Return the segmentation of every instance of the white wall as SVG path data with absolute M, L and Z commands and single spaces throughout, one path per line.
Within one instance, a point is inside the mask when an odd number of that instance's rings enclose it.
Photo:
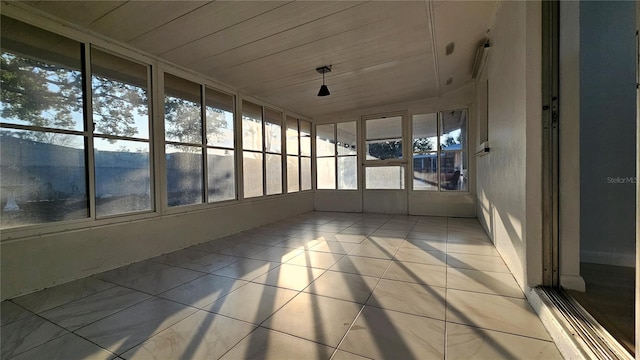
M 220 207 L 171 215 L 165 215 L 142 220 L 95 227 L 88 227 L 71 231 L 63 231 L 40 236 L 33 236 L 2 242 L 1 247 L 1 294 L 2 300 L 29 293 L 37 290 L 84 277 L 131 263 L 207 241 L 313 210 L 313 191 L 296 194 L 243 202 Z
M 485 69 L 489 84 L 488 97 L 488 138 L 491 149 L 489 154 L 476 158 L 477 186 L 477 210 L 478 218 L 496 246 L 521 287 L 540 285 L 542 280 L 541 201 L 541 56 L 541 4 L 537 2 L 502 2 L 497 11 L 494 24 L 489 34 L 491 41 L 491 52 Z

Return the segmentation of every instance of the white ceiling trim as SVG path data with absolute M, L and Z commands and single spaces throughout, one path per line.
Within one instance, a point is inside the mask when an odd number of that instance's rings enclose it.
M 426 0 L 426 3 L 428 34 L 429 32 L 431 43 L 433 60 L 437 95 L 440 98 L 441 94 L 440 76 L 438 62 L 438 50 L 435 31 L 435 22 L 433 16 L 434 13 L 433 8 L 433 0 Z

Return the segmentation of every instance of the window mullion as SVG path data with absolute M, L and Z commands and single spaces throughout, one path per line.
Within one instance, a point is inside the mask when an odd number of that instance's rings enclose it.
M 208 203 L 208 165 L 207 136 L 207 132 L 206 125 L 207 127 L 206 116 L 206 96 L 205 92 L 206 90 L 204 85 L 200 85 L 201 91 L 201 150 L 203 155 L 202 158 L 202 164 L 203 172 L 201 180 L 203 184 L 203 201 L 205 204 Z
M 82 45 L 82 68 L 83 66 L 82 76 L 84 91 L 84 106 L 85 130 L 84 128 L 86 163 L 88 197 L 89 205 L 89 217 L 96 220 L 96 193 L 95 170 L 94 145 L 93 135 L 95 126 L 93 120 L 93 99 L 91 81 L 92 77 L 91 64 L 91 52 L 90 45 L 86 43 Z
M 337 135 L 337 127 L 338 129 L 337 123 L 334 123 L 333 130 L 334 128 L 334 139 L 333 137 L 334 143 L 334 154 L 333 156 L 335 160 L 334 159 L 335 173 L 334 172 L 335 189 L 337 190 L 339 189 L 338 180 L 338 159 L 337 142 L 338 144 Z
M 441 182 L 441 165 L 442 160 L 441 155 L 441 132 L 442 120 L 442 116 L 441 112 L 438 112 L 437 115 L 436 132 L 437 130 L 437 151 L 436 155 L 437 161 L 437 177 L 438 191 L 442 191 Z
M 266 116 L 265 107 L 261 105 L 262 121 L 261 120 L 262 128 L 261 126 L 262 134 L 262 165 L 263 179 L 262 183 L 263 191 L 262 197 L 266 197 L 267 193 L 267 182 L 266 159 Z

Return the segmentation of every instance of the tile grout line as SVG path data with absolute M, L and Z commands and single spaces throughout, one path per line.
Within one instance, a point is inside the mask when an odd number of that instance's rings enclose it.
M 370 299 L 371 299 L 375 290 L 382 279 L 385 273 L 386 273 L 393 262 L 393 256 L 391 260 L 387 265 L 385 269 L 378 278 L 371 292 L 367 298 L 362 305 L 361 309 L 356 315 L 354 319 L 349 326 L 339 342 L 330 358 L 331 359 L 333 358 L 351 330 L 355 323 L 361 315 Z M 395 251 L 394 256 L 395 256 L 400 247 Z M 360 354 L 355 354 L 360 356 Z

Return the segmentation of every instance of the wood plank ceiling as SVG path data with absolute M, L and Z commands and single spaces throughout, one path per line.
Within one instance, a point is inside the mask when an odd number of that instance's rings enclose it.
M 485 37 L 496 5 L 496 1 L 338 1 L 47 1 L 23 2 L 37 10 L 122 42 L 141 50 L 211 77 L 251 95 L 301 114 L 312 117 L 373 106 L 437 97 L 459 88 L 471 81 L 471 70 L 476 48 Z M 316 97 L 323 78 L 314 69 L 324 65 L 332 65 L 334 70 L 325 77 L 332 95 L 326 97 Z M 445 47 L 454 42 L 454 52 L 447 56 Z

